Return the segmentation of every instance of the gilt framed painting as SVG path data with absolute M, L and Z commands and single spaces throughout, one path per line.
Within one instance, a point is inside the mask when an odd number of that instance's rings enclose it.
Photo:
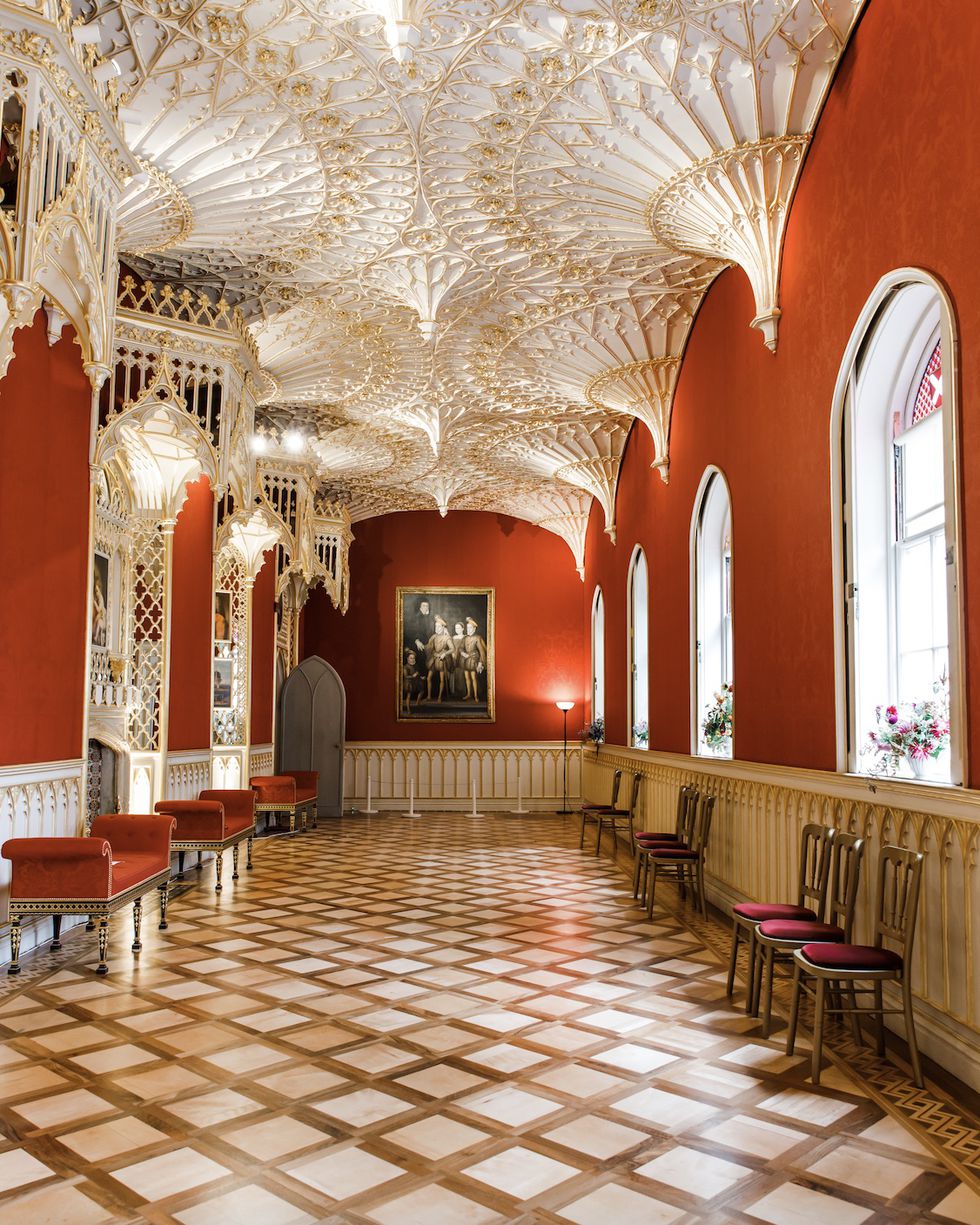
M 396 593 L 396 705 L 398 721 L 469 722 L 494 722 L 494 696 L 495 645 L 493 588 L 399 587 Z

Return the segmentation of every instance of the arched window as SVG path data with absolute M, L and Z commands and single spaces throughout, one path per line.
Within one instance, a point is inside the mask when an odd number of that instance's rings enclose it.
M 591 716 L 593 720 L 604 718 L 605 708 L 605 647 L 604 600 L 601 588 L 597 586 L 595 590 L 592 607 L 591 647 L 592 661 L 592 699 Z
M 843 705 L 845 739 L 840 756 L 847 770 L 923 778 L 936 782 L 962 782 L 958 625 L 955 413 L 950 400 L 954 387 L 942 379 L 953 345 L 951 315 L 939 287 L 926 275 L 905 269 L 884 279 L 868 304 L 851 341 L 838 386 L 838 413 L 835 417 L 836 473 L 840 479 L 837 546 L 841 562 L 842 646 L 838 672 L 846 681 Z
M 649 663 L 648 640 L 649 629 L 648 606 L 648 570 L 644 551 L 637 545 L 632 555 L 628 577 L 629 709 L 630 742 L 633 747 L 649 748 Z
M 703 478 L 696 503 L 693 524 L 692 598 L 694 633 L 694 686 L 695 700 L 692 742 L 695 753 L 732 757 L 733 719 L 732 520 L 730 495 L 724 476 L 716 469 L 709 469 Z

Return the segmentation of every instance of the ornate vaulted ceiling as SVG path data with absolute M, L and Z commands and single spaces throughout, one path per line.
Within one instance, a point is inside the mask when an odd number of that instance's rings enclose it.
M 127 194 L 121 219 L 123 256 L 142 273 L 222 294 L 243 308 L 276 389 L 258 425 L 272 457 L 300 446 L 330 493 L 349 503 L 354 520 L 387 510 L 421 507 L 497 509 L 537 522 L 565 538 L 580 560 L 590 499 L 597 498 L 613 531 L 614 488 L 626 433 L 633 417 L 651 430 L 665 476 L 671 398 L 688 329 L 701 296 L 721 267 L 739 263 L 751 280 L 763 342 L 775 348 L 778 322 L 778 262 L 785 214 L 805 148 L 833 71 L 864 0 L 318 0 L 95 0 L 74 10 L 99 26 L 101 53 L 118 64 L 125 136 L 145 169 Z

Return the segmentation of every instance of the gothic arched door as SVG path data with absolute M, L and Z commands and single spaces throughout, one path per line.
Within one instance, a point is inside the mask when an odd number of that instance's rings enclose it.
M 279 694 L 277 752 L 278 770 L 315 770 L 319 772 L 318 810 L 321 816 L 341 816 L 343 801 L 343 774 L 346 696 L 343 683 L 335 670 L 319 656 L 313 656 L 300 663 L 286 678 Z

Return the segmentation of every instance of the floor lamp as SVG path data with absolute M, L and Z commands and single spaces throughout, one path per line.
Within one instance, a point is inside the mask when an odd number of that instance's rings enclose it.
M 574 701 L 560 700 L 555 702 L 557 707 L 563 714 L 563 807 L 560 811 L 560 815 L 568 815 L 570 811 L 567 805 L 567 721 L 568 712 L 574 707 Z

